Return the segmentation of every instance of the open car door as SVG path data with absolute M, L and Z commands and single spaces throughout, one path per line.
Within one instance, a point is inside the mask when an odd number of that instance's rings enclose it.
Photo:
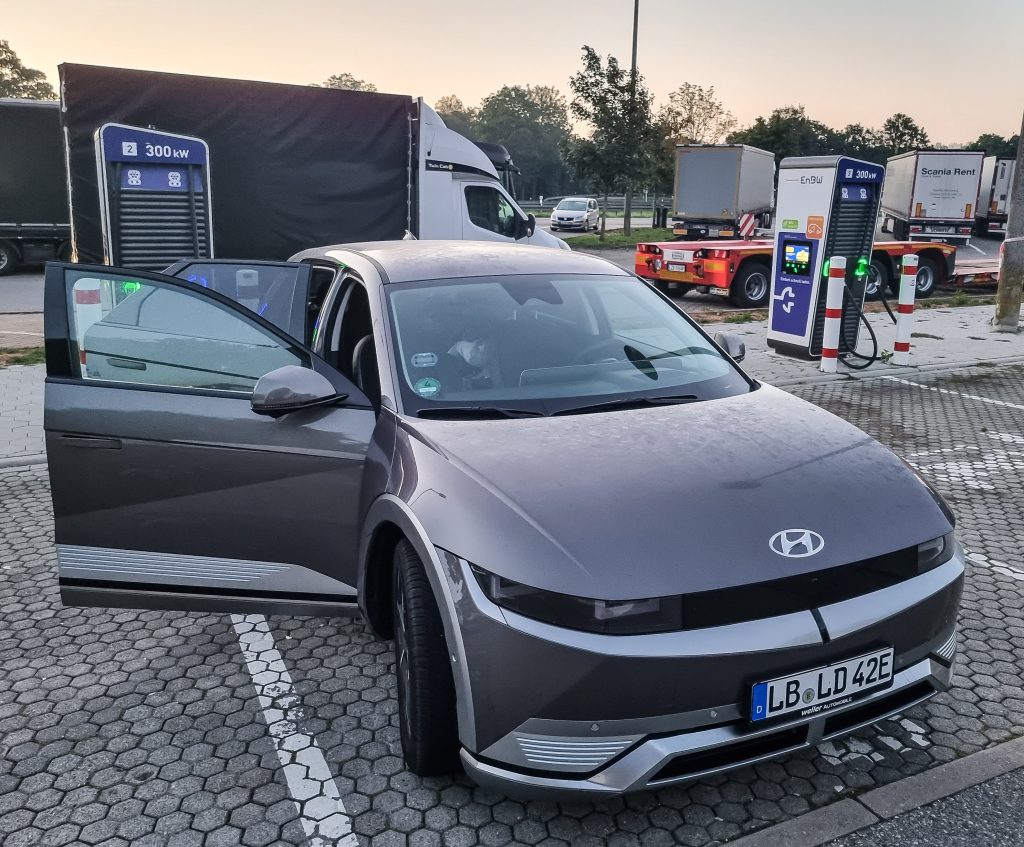
M 44 419 L 62 600 L 69 605 L 319 614 L 354 608 L 359 504 L 365 459 L 376 418 L 370 404 L 356 386 L 263 316 L 208 287 L 164 275 L 97 266 L 51 263 L 46 268 L 45 321 L 47 372 Z M 288 392 L 288 380 L 327 388 L 311 402 L 273 408 L 253 400 L 259 386 L 275 387 L 296 401 L 303 396 Z
M 257 313 L 292 337 L 308 344 L 314 315 L 310 315 L 311 281 L 312 266 L 308 263 L 261 261 L 243 261 L 220 259 L 186 259 L 175 263 L 164 270 L 164 274 L 186 280 L 198 286 L 213 290 Z

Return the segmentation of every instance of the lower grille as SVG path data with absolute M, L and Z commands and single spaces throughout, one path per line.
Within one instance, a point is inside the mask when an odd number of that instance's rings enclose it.
M 739 741 L 719 747 L 675 757 L 659 770 L 648 783 L 652 784 L 665 780 L 700 774 L 709 771 L 729 768 L 751 761 L 776 755 L 803 746 L 807 739 L 807 726 L 803 725 L 782 731 Z
M 850 731 L 857 727 L 880 720 L 893 713 L 907 708 L 936 693 L 934 688 L 925 680 L 884 697 L 874 700 L 862 706 L 844 711 L 826 719 L 823 734 L 825 738 Z

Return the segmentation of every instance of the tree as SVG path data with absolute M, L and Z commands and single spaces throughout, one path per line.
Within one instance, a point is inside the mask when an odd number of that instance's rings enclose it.
M 873 162 L 884 165 L 886 162 L 887 154 L 878 131 L 859 124 L 851 124 L 838 131 L 832 131 L 831 145 L 834 153 Z
M 471 137 L 475 134 L 474 127 L 478 112 L 475 108 L 466 107 L 456 95 L 452 94 L 440 98 L 434 105 L 434 109 L 444 121 L 449 128 L 465 136 Z
M 717 98 L 713 86 L 706 88 L 688 83 L 683 83 L 669 95 L 669 102 L 661 106 L 654 120 L 654 142 L 651 154 L 649 179 L 657 193 L 671 193 L 675 167 L 675 145 L 688 143 L 711 144 L 719 142 L 736 127 L 736 120 Z
M 590 138 L 572 140 L 566 147 L 567 158 L 578 177 L 592 179 L 604 194 L 607 208 L 607 195 L 613 190 L 623 190 L 638 187 L 651 172 L 651 152 L 654 135 L 654 124 L 652 116 L 652 96 L 639 75 L 623 70 L 614 56 L 608 56 L 605 63 L 589 45 L 582 48 L 583 69 L 572 76 L 570 84 L 573 94 L 571 109 L 573 116 L 591 126 Z M 627 209 L 623 230 L 627 236 L 630 232 L 630 217 Z M 604 218 L 602 218 L 602 238 L 604 234 Z
M 7 40 L 0 40 L 0 97 L 45 100 L 57 100 L 57 95 L 42 71 L 26 68 Z
M 660 108 L 657 119 L 675 144 L 691 143 L 706 144 L 717 143 L 736 127 L 736 120 L 715 95 L 714 86 L 706 88 L 688 83 L 683 83 L 669 95 L 669 102 Z
M 522 173 L 521 184 L 524 194 L 530 196 L 559 194 L 568 177 L 560 150 L 569 135 L 568 108 L 564 97 L 553 86 L 522 86 L 505 86 L 484 98 L 472 124 L 473 136 L 479 140 L 505 145 Z
M 808 117 L 803 106 L 785 106 L 774 110 L 768 117 L 758 117 L 750 127 L 733 132 L 728 137 L 728 142 L 746 144 L 774 152 L 778 161 L 786 157 L 820 155 L 832 152 L 835 145 L 835 133 L 823 124 Z
M 322 85 L 322 87 L 334 89 L 373 92 L 377 92 L 377 87 L 373 84 L 355 77 L 349 73 L 341 73 L 330 76 Z M 316 87 L 321 87 L 316 84 L 312 84 Z
M 1015 135 L 1005 138 L 995 133 L 986 133 L 979 136 L 977 140 L 967 145 L 965 149 L 983 152 L 987 155 L 1003 158 L 1016 158 L 1019 139 L 1019 135 Z
M 1018 143 L 1015 171 L 1011 190 L 1006 235 L 1002 249 L 998 280 L 996 307 L 992 322 L 993 332 L 1019 332 L 1020 313 L 1024 291 L 1024 149 Z M 1024 136 L 1024 118 L 1020 133 Z
M 903 113 L 896 113 L 885 121 L 879 133 L 879 137 L 883 147 L 889 156 L 897 155 L 906 151 L 928 147 L 930 142 L 927 133 L 909 116 Z

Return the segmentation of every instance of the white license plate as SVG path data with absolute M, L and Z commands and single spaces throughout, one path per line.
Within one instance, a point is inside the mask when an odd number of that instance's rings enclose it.
M 828 712 L 850 703 L 860 694 L 890 684 L 893 677 L 893 649 L 891 647 L 835 664 L 756 684 L 752 690 L 751 721 L 758 722 L 797 712 L 801 717 L 810 717 Z
M 953 233 L 956 229 L 952 226 L 927 226 L 926 231 L 930 233 Z
M 668 271 L 673 272 L 680 273 L 684 273 L 686 269 L 685 264 L 675 263 L 668 263 L 667 266 Z
M 730 291 L 728 288 L 718 287 L 710 287 L 710 293 L 722 296 L 730 296 Z

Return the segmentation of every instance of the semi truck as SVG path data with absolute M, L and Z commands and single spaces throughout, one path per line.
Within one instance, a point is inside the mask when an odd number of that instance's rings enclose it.
M 881 201 L 883 217 L 882 231 L 892 233 L 896 240 L 929 241 L 955 241 L 968 242 L 974 230 L 984 154 L 980 152 L 956 150 L 912 151 L 889 158 Z
M 983 161 L 980 188 L 975 219 L 975 230 L 977 235 L 996 234 L 1005 234 L 1012 193 L 1012 189 L 1016 163 L 1014 159 L 986 156 Z
M 745 308 L 766 307 L 770 298 L 773 249 L 773 240 L 756 239 L 726 241 L 639 243 L 636 248 L 634 270 L 637 275 L 651 282 L 666 293 L 694 290 L 723 296 L 734 305 Z M 903 241 L 875 242 L 866 269 L 865 294 L 873 300 L 887 291 L 897 294 L 902 256 L 913 253 L 919 256 L 919 268 L 916 281 L 918 297 L 930 297 L 939 285 L 953 279 L 956 248 L 949 244 Z
M 229 256 L 278 261 L 314 245 L 408 238 L 488 240 L 567 248 L 563 241 L 536 227 L 533 216 L 523 212 L 502 182 L 489 153 L 451 129 L 422 98 L 63 63 L 59 68 L 63 98 L 61 118 L 67 146 L 73 250 L 77 260 L 159 271 L 179 259 Z
M 68 213 L 66 174 L 60 128 L 58 103 L 15 99 L 0 99 L 0 276 L 14 273 L 21 264 L 41 263 L 54 258 L 66 258 L 69 254 L 70 227 Z
M 676 237 L 689 240 L 716 238 L 751 237 L 757 227 L 769 227 L 774 197 L 775 159 L 772 153 L 758 148 L 739 144 L 707 145 L 683 144 L 676 147 L 674 192 L 673 233 Z

